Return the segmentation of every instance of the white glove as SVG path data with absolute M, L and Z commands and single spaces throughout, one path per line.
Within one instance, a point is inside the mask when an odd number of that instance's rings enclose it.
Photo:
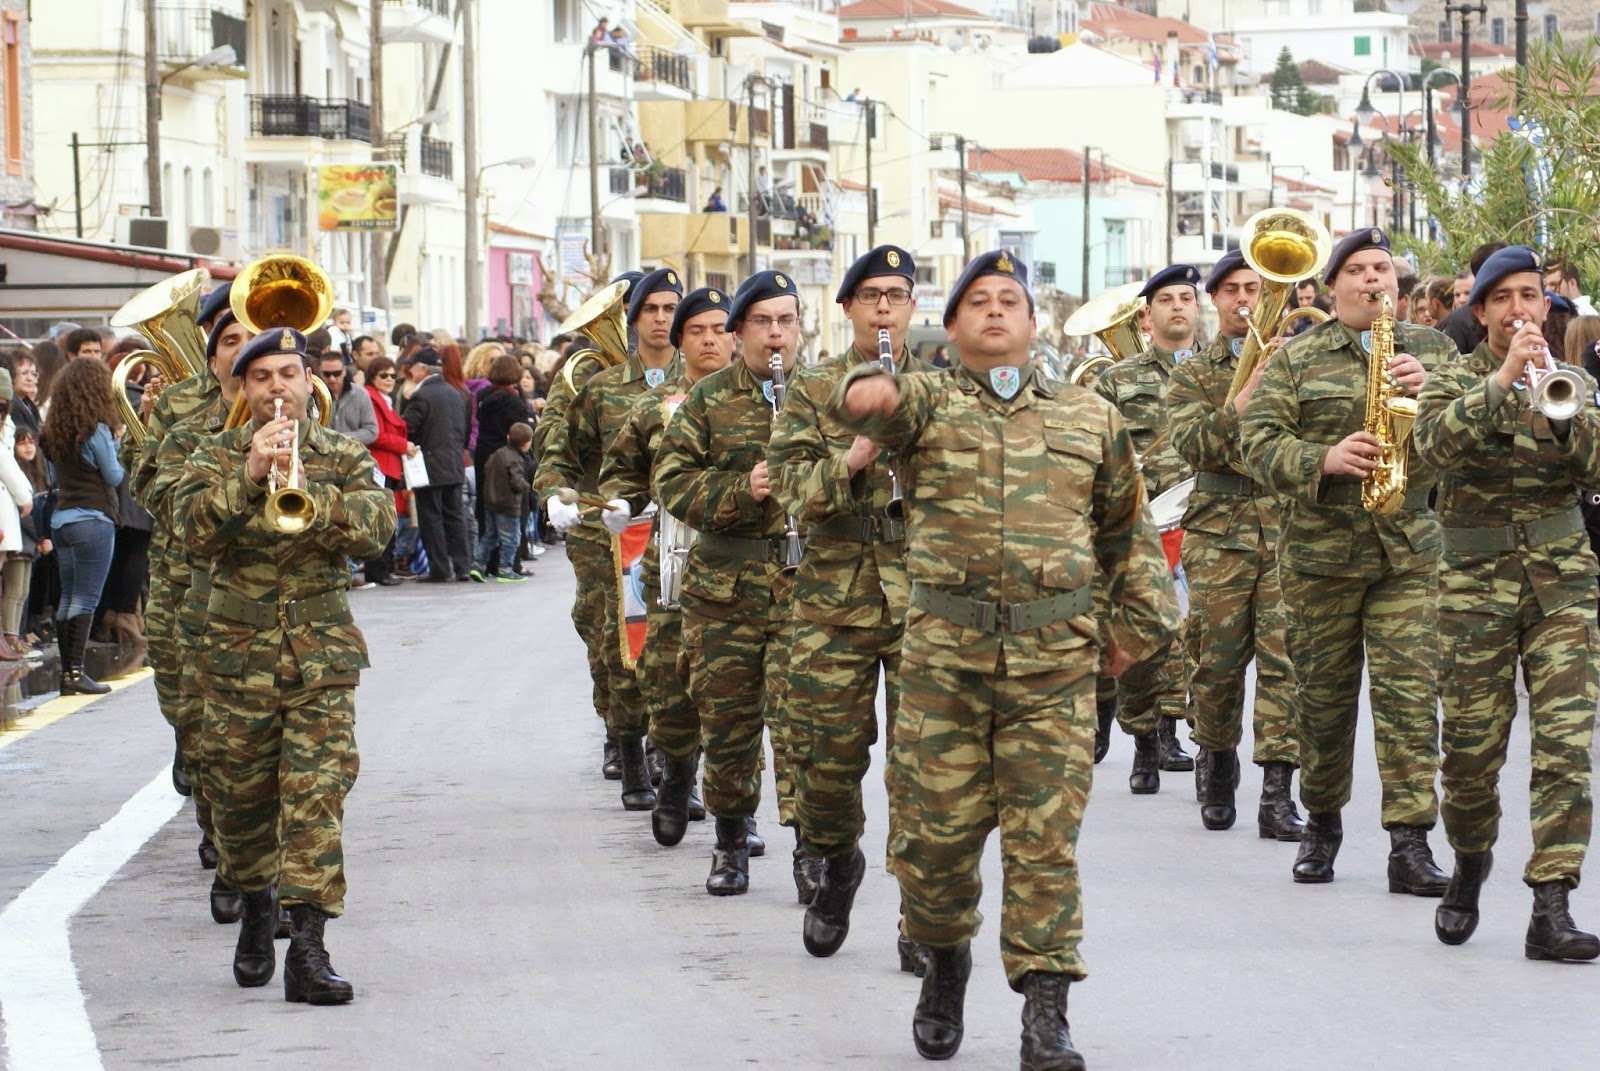
M 576 505 L 563 503 L 558 495 L 551 495 L 546 501 L 546 509 L 551 525 L 556 531 L 564 533 L 581 522 L 580 511 Z
M 602 511 L 602 521 L 606 528 L 614 534 L 620 535 L 628 528 L 632 519 L 631 509 L 626 501 L 621 499 L 612 499 L 607 504 L 615 508 Z

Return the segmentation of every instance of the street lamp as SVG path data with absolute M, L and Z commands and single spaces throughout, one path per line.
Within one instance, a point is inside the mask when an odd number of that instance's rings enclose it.
M 1470 179 L 1470 111 L 1469 107 L 1471 28 L 1469 16 L 1476 13 L 1481 21 L 1486 16 L 1487 8 L 1483 0 L 1476 3 L 1445 3 L 1444 10 L 1446 17 L 1459 16 L 1461 24 L 1460 34 L 1462 47 L 1460 84 L 1461 120 L 1461 161 L 1463 190 Z
M 1269 192 L 1268 207 L 1275 207 L 1275 180 L 1277 171 L 1284 171 L 1297 170 L 1303 175 L 1308 174 L 1310 169 L 1303 165 L 1273 165 L 1269 163 Z
M 1435 168 L 1437 152 L 1443 148 L 1443 143 L 1437 132 L 1435 113 L 1433 106 L 1433 86 L 1435 79 L 1441 76 L 1455 80 L 1459 90 L 1461 83 L 1460 77 L 1451 70 L 1442 67 L 1431 70 L 1423 79 L 1422 86 L 1427 127 L 1427 147 L 1430 169 Z M 1463 126 L 1465 126 L 1465 100 L 1463 96 L 1458 103 L 1461 107 Z
M 466 305 L 467 309 L 466 330 L 469 343 L 476 343 L 482 294 L 482 278 L 480 259 L 478 210 L 477 199 L 479 184 L 484 173 L 494 168 L 505 166 L 532 167 L 538 162 L 532 156 L 520 156 L 484 165 L 471 174 L 474 180 L 470 194 L 465 198 L 466 274 Z
M 182 71 L 191 68 L 211 68 L 237 65 L 238 59 L 235 49 L 230 45 L 223 45 L 181 65 L 165 75 L 158 77 L 159 61 L 155 19 L 147 6 L 145 21 L 146 131 L 147 155 L 148 210 L 150 216 L 160 216 L 162 208 L 160 145 L 160 122 L 163 111 L 163 90 L 168 81 Z

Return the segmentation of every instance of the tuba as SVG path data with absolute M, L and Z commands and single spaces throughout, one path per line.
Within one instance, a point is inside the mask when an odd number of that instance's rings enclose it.
M 660 584 L 659 606 L 666 609 L 677 609 L 679 605 L 679 592 L 689 553 L 698 538 L 698 532 L 673 516 L 663 508 L 658 508 L 658 549 Z M 663 424 L 667 422 L 682 402 L 684 395 L 674 395 L 663 402 Z
M 114 395 L 134 446 L 142 445 L 150 436 L 140 414 L 127 400 L 127 380 L 138 367 L 148 365 L 160 371 L 166 387 L 199 373 L 205 368 L 205 339 L 197 324 L 200 303 L 209 275 L 204 269 L 192 269 L 166 279 L 140 292 L 123 305 L 111 318 L 111 326 L 120 328 L 133 327 L 149 341 L 152 349 L 136 351 L 124 357 L 113 372 Z
M 1248 382 L 1269 351 L 1269 340 L 1279 335 L 1292 319 L 1304 317 L 1322 321 L 1328 317 L 1319 310 L 1293 310 L 1285 319 L 1284 315 L 1290 294 L 1300 280 L 1319 273 L 1332 254 L 1332 239 L 1326 229 L 1309 214 L 1290 208 L 1271 207 L 1255 214 L 1246 222 L 1240 240 L 1240 250 L 1247 265 L 1263 278 L 1259 303 L 1253 311 L 1241 310 L 1249 320 L 1249 328 L 1225 403 L 1229 405 Z
M 1406 397 L 1390 375 L 1388 365 L 1395 352 L 1393 302 L 1384 292 L 1378 317 L 1371 326 L 1367 393 L 1364 429 L 1378 440 L 1380 451 L 1376 469 L 1362 480 L 1362 507 L 1377 515 L 1391 515 L 1402 507 L 1407 487 L 1410 436 L 1418 411 L 1417 399 Z
M 277 328 L 289 328 L 304 333 L 314 330 L 327 320 L 333 305 L 332 285 L 325 273 L 311 260 L 288 254 L 275 254 L 254 261 L 243 269 L 234 281 L 230 295 L 230 306 L 237 320 L 254 335 Z M 311 391 L 316 397 L 319 423 L 326 427 L 331 426 L 335 401 L 320 376 L 311 376 Z M 249 421 L 250 415 L 242 391 L 236 400 L 225 427 L 236 428 Z
M 630 282 L 622 279 L 607 285 L 594 293 L 558 327 L 558 334 L 580 333 L 593 345 L 570 352 L 561 373 L 574 394 L 584 383 L 574 381 L 574 372 L 580 354 L 594 354 L 602 370 L 625 362 L 628 353 L 627 332 L 622 297 L 627 291 Z
M 1103 292 L 1080 307 L 1067 319 L 1062 328 L 1063 334 L 1069 336 L 1095 335 L 1110 355 L 1083 359 L 1070 374 L 1068 382 L 1083 387 L 1119 361 L 1142 352 L 1147 347 L 1137 322 L 1138 314 L 1146 302 L 1139 294 L 1145 284 L 1141 282 L 1132 282 Z

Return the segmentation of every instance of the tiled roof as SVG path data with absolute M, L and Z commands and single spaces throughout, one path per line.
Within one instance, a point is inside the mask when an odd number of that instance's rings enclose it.
M 1179 44 L 1207 44 L 1208 31 L 1189 22 L 1174 18 L 1148 15 L 1133 9 L 1110 3 L 1094 3 L 1082 25 L 1106 37 L 1122 37 L 1154 44 L 1165 44 L 1169 33 L 1176 33 Z
M 1045 181 L 1069 183 L 1083 182 L 1083 154 L 1069 149 L 1053 148 L 997 148 L 969 151 L 968 167 L 971 171 L 1014 173 L 1029 181 Z M 1159 186 L 1160 182 L 1139 176 L 1092 159 L 1089 170 L 1091 182 L 1103 182 L 1110 178 L 1118 178 L 1149 186 Z
M 944 0 L 859 0 L 841 7 L 834 14 L 840 19 L 895 18 L 910 18 L 940 16 L 963 17 L 978 19 L 987 18 L 981 12 Z

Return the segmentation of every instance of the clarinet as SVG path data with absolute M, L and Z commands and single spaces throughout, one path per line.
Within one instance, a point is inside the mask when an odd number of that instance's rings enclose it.
M 891 531 L 901 531 L 905 518 L 902 486 L 892 458 L 888 460 L 891 478 L 891 497 L 885 508 L 885 515 Z M 879 365 L 891 376 L 897 375 L 890 332 L 887 328 L 880 328 L 878 332 Z
M 786 514 L 784 532 L 785 558 L 781 573 L 792 574 L 797 570 L 802 556 L 803 548 L 798 528 L 797 518 L 792 514 Z M 771 375 L 773 419 L 775 423 L 786 397 L 786 379 L 781 351 L 773 348 L 769 355 L 769 366 Z

